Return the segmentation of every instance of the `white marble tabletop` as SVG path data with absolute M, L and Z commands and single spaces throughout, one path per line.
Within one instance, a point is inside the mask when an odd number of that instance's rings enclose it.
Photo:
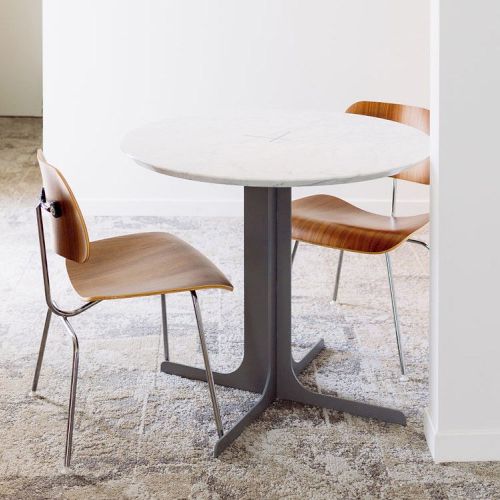
M 283 187 L 348 183 L 383 177 L 397 173 L 426 159 L 429 154 L 429 136 L 415 129 L 395 122 L 369 117 L 342 113 L 312 112 L 291 113 L 271 111 L 242 114 L 224 114 L 208 117 L 179 117 L 144 126 L 128 133 L 122 143 L 122 150 L 140 165 L 166 175 L 205 182 L 249 186 Z

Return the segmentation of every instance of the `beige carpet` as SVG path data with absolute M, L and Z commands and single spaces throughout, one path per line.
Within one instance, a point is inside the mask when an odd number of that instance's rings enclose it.
M 302 382 L 319 390 L 402 408 L 409 417 L 405 428 L 330 411 L 283 402 L 276 403 L 217 460 L 210 456 L 216 438 L 206 384 L 164 375 L 158 371 L 162 357 L 159 298 L 102 303 L 72 322 L 80 337 L 81 363 L 77 402 L 73 475 L 61 474 L 70 368 L 71 349 L 58 320 L 52 323 L 37 398 L 28 396 L 45 312 L 34 213 L 40 186 L 33 152 L 40 143 L 41 123 L 36 119 L 1 119 L 0 124 L 0 441 L 0 498 L 39 499 L 155 498 L 246 499 L 304 498 L 500 499 L 500 463 L 433 464 L 423 435 L 422 412 L 427 403 L 428 256 L 423 248 L 407 245 L 395 252 L 393 261 L 410 380 L 401 382 L 383 257 L 347 254 L 337 306 L 330 304 L 337 253 L 329 250 L 305 246 L 299 250 L 294 272 L 293 323 L 294 343 L 297 355 L 323 336 L 328 347 L 303 375 Z M 227 371 L 237 366 L 242 350 L 242 219 L 232 218 L 90 217 L 91 238 L 160 229 L 175 233 L 195 245 L 223 268 L 235 284 L 236 292 L 208 292 L 200 294 L 214 368 Z M 189 295 L 168 297 L 172 359 L 202 366 Z M 224 425 L 233 424 L 256 399 L 256 395 L 219 387 Z M 58 302 L 68 307 L 77 303 L 65 278 L 61 261 L 52 259 L 53 284 Z

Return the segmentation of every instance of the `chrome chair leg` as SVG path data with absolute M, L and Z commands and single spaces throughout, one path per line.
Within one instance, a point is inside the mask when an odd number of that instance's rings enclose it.
M 66 329 L 72 340 L 73 348 L 73 357 L 71 381 L 67 428 L 66 439 L 64 465 L 65 469 L 70 467 L 72 452 L 72 444 L 74 424 L 75 407 L 79 358 L 79 346 L 78 339 L 74 331 L 67 318 L 61 317 Z
M 300 241 L 296 240 L 295 241 L 292 252 L 291 259 L 291 261 L 292 267 L 294 262 L 297 250 L 298 250 L 299 242 Z
M 223 437 L 223 429 L 219 406 L 218 404 L 213 376 L 210 365 L 208 352 L 206 344 L 201 314 L 198 301 L 197 295 L 195 291 L 191 291 L 192 300 L 196 318 L 204 361 L 209 389 L 212 403 L 214 416 L 219 437 Z
M 47 311 L 44 327 L 38 355 L 36 367 L 31 389 L 32 393 L 35 393 L 37 389 L 39 378 L 43 360 L 46 343 L 52 314 L 52 311 L 48 307 Z
M 161 296 L 161 301 L 162 323 L 163 342 L 164 350 L 164 357 L 165 361 L 169 361 L 169 353 L 168 332 L 167 315 L 166 302 L 166 298 L 163 293 Z
M 401 370 L 402 375 L 404 376 L 406 372 L 405 362 L 404 358 L 402 342 L 400 330 L 400 325 L 398 316 L 396 298 L 396 294 L 393 279 L 391 259 L 389 253 L 385 253 L 386 259 L 388 277 L 391 295 L 392 306 L 394 323 L 398 350 Z
M 333 296 L 333 302 L 337 301 L 338 292 L 340 280 L 341 272 L 343 262 L 344 250 L 340 250 L 336 276 L 334 289 Z

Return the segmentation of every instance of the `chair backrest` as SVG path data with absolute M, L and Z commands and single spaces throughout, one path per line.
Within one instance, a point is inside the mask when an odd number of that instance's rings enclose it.
M 57 202 L 59 206 L 61 213 L 59 217 L 50 217 L 52 222 L 54 251 L 58 254 L 70 260 L 82 263 L 88 259 L 90 250 L 90 243 L 87 228 L 81 211 L 70 187 L 64 177 L 58 169 L 47 163 L 42 151 L 38 150 L 37 157 L 41 171 L 44 192 L 47 202 Z
M 378 102 L 361 101 L 353 104 L 346 111 L 346 113 L 356 114 L 370 116 L 398 122 L 418 129 L 428 134 L 430 133 L 430 113 L 428 109 L 406 105 Z M 430 161 L 426 160 L 418 164 L 393 176 L 395 178 L 428 185 L 430 184 Z

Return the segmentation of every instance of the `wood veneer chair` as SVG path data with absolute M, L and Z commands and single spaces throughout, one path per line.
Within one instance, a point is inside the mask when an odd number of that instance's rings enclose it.
M 220 270 L 209 260 L 193 247 L 171 234 L 157 232 L 133 234 L 90 242 L 86 225 L 79 207 L 70 187 L 60 171 L 47 163 L 40 149 L 37 155 L 43 181 L 41 200 L 36 209 L 47 312 L 31 391 L 36 392 L 52 313 L 60 317 L 73 343 L 73 359 L 65 449 L 64 466 L 69 468 L 71 460 L 79 355 L 79 345 L 78 338 L 68 319 L 85 311 L 104 300 L 119 299 L 157 295 L 161 296 L 161 311 L 165 359 L 169 360 L 166 299 L 165 294 L 190 291 L 195 313 L 215 421 L 219 436 L 223 436 L 223 428 L 213 380 L 196 291 L 213 288 L 232 290 L 232 285 Z M 66 267 L 71 282 L 76 292 L 86 302 L 80 308 L 69 311 L 63 310 L 52 300 L 47 259 L 42 210 L 50 212 L 55 252 L 66 259 Z
M 295 242 L 292 254 L 293 263 L 300 241 L 340 250 L 333 296 L 333 301 L 337 300 L 343 257 L 345 251 L 373 254 L 385 254 L 391 296 L 394 321 L 401 371 L 404 376 L 406 369 L 401 338 L 395 291 L 393 279 L 390 252 L 407 241 L 430 248 L 425 242 L 411 238 L 411 235 L 428 223 L 430 215 L 424 214 L 407 217 L 395 217 L 397 181 L 402 180 L 430 185 L 430 164 L 427 160 L 393 176 L 392 207 L 391 216 L 383 216 L 365 211 L 339 198 L 328 195 L 315 195 L 295 200 L 292 205 L 292 238 Z M 350 106 L 345 112 L 349 113 L 370 116 L 399 122 L 411 126 L 429 134 L 430 122 L 429 109 L 390 103 L 361 101 Z

